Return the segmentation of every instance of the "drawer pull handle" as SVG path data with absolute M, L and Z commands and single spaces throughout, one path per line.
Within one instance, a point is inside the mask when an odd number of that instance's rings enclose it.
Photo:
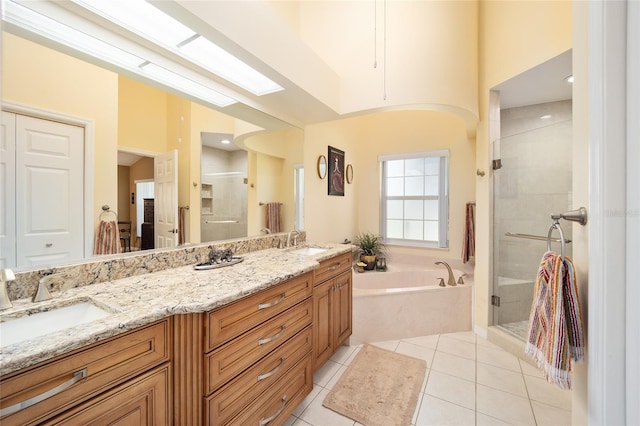
M 261 381 L 270 377 L 278 372 L 283 366 L 285 362 L 286 358 L 286 356 L 282 356 L 279 365 L 276 366 L 272 371 L 259 375 L 258 376 L 256 380 Z
M 340 263 L 336 263 L 329 267 L 327 267 L 327 271 L 333 271 L 339 268 L 341 264 Z
M 281 406 L 277 411 L 277 412 L 270 416 L 265 418 L 260 419 L 260 420 L 258 424 L 259 426 L 263 426 L 269 423 L 277 417 L 284 410 L 286 403 L 286 399 L 287 399 L 286 395 L 284 395 L 281 400 L 282 402 Z
M 268 343 L 280 337 L 284 332 L 286 328 L 286 324 L 283 324 L 280 331 L 274 335 L 270 337 L 262 338 L 258 340 L 258 344 L 261 345 Z
M 286 296 L 286 294 L 284 293 L 282 293 L 280 298 L 272 302 L 266 303 L 262 303 L 258 305 L 258 310 L 260 310 L 274 306 L 280 303 L 285 300 Z
M 0 417 L 11 414 L 36 404 L 48 398 L 60 393 L 87 376 L 87 368 L 82 368 L 84 369 L 74 372 L 72 378 L 49 390 L 26 400 L 10 406 L 0 409 Z

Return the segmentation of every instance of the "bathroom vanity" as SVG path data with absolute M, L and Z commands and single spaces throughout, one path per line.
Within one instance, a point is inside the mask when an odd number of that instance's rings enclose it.
M 323 250 L 270 249 L 246 254 L 243 263 L 213 271 L 196 271 L 188 266 L 65 291 L 58 299 L 89 300 L 112 309 L 113 314 L 96 321 L 17 344 L 1 348 L 0 407 L 4 410 L 20 402 L 44 397 L 41 401 L 0 418 L 2 425 L 48 424 L 144 424 L 167 425 L 282 424 L 313 388 L 313 373 L 351 333 L 351 246 L 325 244 Z

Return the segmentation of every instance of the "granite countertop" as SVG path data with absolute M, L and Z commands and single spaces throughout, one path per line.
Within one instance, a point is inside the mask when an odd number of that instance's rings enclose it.
M 105 318 L 0 348 L 0 375 L 4 375 L 30 366 L 82 347 L 137 328 L 175 314 L 198 313 L 206 312 L 315 269 L 323 260 L 352 251 L 353 246 L 341 244 L 306 244 L 302 246 L 327 248 L 323 252 L 311 255 L 297 254 L 294 248 L 284 249 L 267 249 L 244 254 L 242 262 L 231 266 L 208 270 L 195 270 L 192 265 L 75 288 L 52 294 L 53 299 L 38 303 L 31 303 L 29 299 L 14 301 L 14 307 L 1 313 L 2 320 L 30 312 L 46 311 L 62 305 L 69 305 L 82 301 L 90 301 L 100 307 L 113 313 Z

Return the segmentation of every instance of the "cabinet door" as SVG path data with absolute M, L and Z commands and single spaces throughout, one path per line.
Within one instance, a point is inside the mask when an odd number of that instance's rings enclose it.
M 335 280 L 329 280 L 319 285 L 314 288 L 313 297 L 314 316 L 313 325 L 314 329 L 313 346 L 313 359 L 314 371 L 328 359 L 333 355 L 333 305 Z
M 87 402 L 44 424 L 49 425 L 117 425 L 121 426 L 134 425 L 162 426 L 169 424 L 170 417 L 169 364 L 141 376 Z
M 334 350 L 338 348 L 352 333 L 352 277 L 351 270 L 337 277 L 335 281 L 334 313 L 334 331 L 335 335 Z

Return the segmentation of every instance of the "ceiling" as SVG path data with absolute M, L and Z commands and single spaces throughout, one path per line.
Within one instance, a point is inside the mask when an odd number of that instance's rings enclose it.
M 572 75 L 572 51 L 569 50 L 557 56 L 494 87 L 495 90 L 500 92 L 500 105 L 502 109 L 572 99 L 572 85 L 566 81 L 567 76 Z

